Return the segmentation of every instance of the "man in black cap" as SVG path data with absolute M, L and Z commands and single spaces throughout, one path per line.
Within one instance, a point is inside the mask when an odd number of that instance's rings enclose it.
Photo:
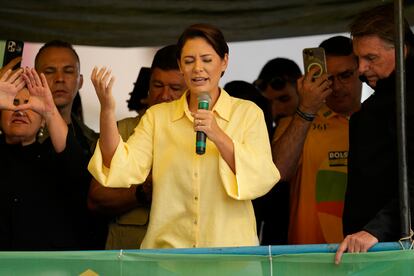
M 256 86 L 269 101 L 271 106 L 273 121 L 274 119 L 273 128 L 270 132 L 273 133 L 279 119 L 283 117 L 289 116 L 295 113 L 299 100 L 297 92 L 296 82 L 302 75 L 300 68 L 295 62 L 289 59 L 280 57 L 268 61 L 262 69 L 257 79 L 254 83 Z

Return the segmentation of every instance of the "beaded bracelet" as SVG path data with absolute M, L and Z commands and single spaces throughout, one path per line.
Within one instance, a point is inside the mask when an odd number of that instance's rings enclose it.
M 296 114 L 297 114 L 303 119 L 306 121 L 312 122 L 316 116 L 316 114 L 306 113 L 300 110 L 299 107 L 296 110 Z

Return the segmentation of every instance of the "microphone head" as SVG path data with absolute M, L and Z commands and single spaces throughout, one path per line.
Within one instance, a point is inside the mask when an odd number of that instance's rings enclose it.
M 197 98 L 198 102 L 206 102 L 210 103 L 211 101 L 211 97 L 209 92 L 201 92 L 199 93 Z
M 198 98 L 198 109 L 201 109 L 208 110 L 210 105 L 211 99 L 211 97 L 209 93 L 207 92 L 200 92 L 198 95 L 197 100 Z

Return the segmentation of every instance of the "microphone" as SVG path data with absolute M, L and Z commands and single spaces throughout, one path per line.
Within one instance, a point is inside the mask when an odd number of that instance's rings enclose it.
M 200 155 L 204 154 L 206 149 L 206 135 L 205 133 L 201 131 L 197 131 L 196 134 L 196 153 Z M 209 105 L 211 101 L 211 98 L 208 92 L 201 92 L 198 96 L 198 109 L 202 109 L 207 110 L 209 109 Z

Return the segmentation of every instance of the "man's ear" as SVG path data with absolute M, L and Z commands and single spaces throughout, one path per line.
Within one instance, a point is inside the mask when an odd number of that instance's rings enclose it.
M 80 90 L 82 88 L 83 84 L 83 74 L 80 74 L 79 79 L 79 85 L 78 90 Z

